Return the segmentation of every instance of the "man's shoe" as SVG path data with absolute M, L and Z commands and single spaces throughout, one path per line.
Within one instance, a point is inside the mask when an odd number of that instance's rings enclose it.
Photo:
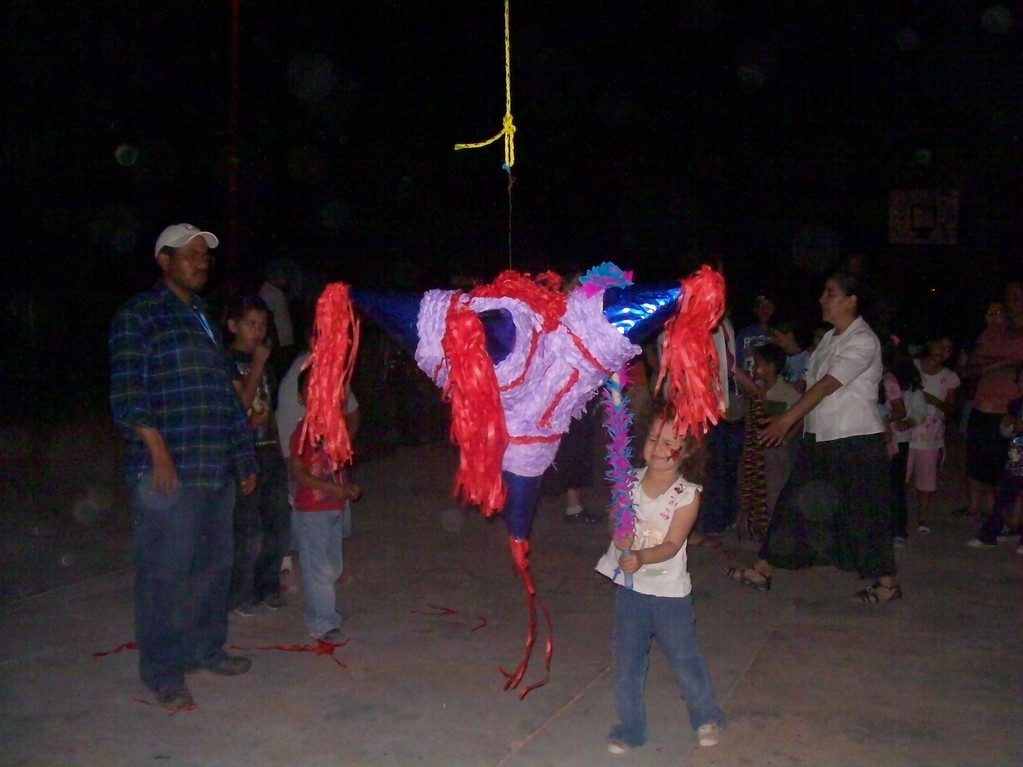
M 243 674 L 250 670 L 252 662 L 248 659 L 240 656 L 227 656 L 223 658 L 200 666 L 205 671 L 222 676 L 235 676 Z
M 242 617 L 253 617 L 256 613 L 256 607 L 250 603 L 244 603 L 234 608 L 233 613 Z
M 985 542 L 977 538 L 973 538 L 967 543 L 967 547 L 980 549 L 981 548 L 995 548 L 997 544 Z
M 272 594 L 264 599 L 262 604 L 270 611 L 276 611 L 287 606 L 287 600 L 280 594 Z
M 318 638 L 319 640 L 334 643 L 340 642 L 342 633 L 340 629 L 336 627 L 329 630 Z
M 194 700 L 189 690 L 183 685 L 171 685 L 159 689 L 154 692 L 157 703 L 161 706 L 176 711 L 190 709 L 196 705 Z

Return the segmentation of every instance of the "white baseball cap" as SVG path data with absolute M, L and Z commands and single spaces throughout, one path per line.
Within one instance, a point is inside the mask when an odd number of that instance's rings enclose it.
M 177 248 L 183 246 L 197 236 L 203 237 L 210 249 L 216 248 L 219 244 L 219 239 L 210 232 L 201 230 L 189 223 L 180 223 L 166 227 L 156 240 L 154 255 L 159 253 L 162 248 L 166 247 Z

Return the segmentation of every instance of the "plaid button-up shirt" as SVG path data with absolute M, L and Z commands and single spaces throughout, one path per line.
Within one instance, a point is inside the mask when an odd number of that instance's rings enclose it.
M 111 356 L 111 378 L 110 395 L 113 418 L 128 440 L 125 471 L 130 484 L 152 469 L 151 455 L 132 427 L 153 427 L 161 434 L 174 461 L 179 481 L 182 485 L 217 488 L 233 478 L 243 478 L 257 472 L 252 432 L 232 381 L 232 371 L 217 330 L 202 313 L 202 303 L 196 298 L 192 306 L 185 304 L 161 281 L 151 290 L 139 294 L 124 304 L 113 319 L 109 340 Z

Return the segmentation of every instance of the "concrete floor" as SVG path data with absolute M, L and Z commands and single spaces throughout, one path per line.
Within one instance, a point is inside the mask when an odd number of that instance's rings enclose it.
M 964 547 L 975 523 L 948 515 L 959 502 L 960 471 L 953 456 L 946 468 L 931 537 L 916 536 L 897 554 L 906 599 L 889 605 L 863 607 L 847 600 L 861 585 L 853 575 L 829 569 L 779 573 L 769 594 L 741 588 L 718 572 L 732 557 L 752 561 L 755 546 L 730 539 L 728 551 L 692 550 L 690 557 L 700 638 L 729 724 L 718 747 L 699 750 L 664 658 L 654 649 L 647 689 L 651 742 L 622 757 L 605 753 L 605 734 L 614 717 L 609 636 L 613 587 L 592 569 L 607 540 L 603 529 L 563 524 L 559 499 L 544 499 L 534 528 L 532 561 L 539 591 L 553 615 L 554 654 L 549 683 L 521 699 L 504 689 L 499 666 L 515 667 L 521 656 L 527 621 L 520 588 L 511 570 L 503 525 L 459 509 L 450 496 L 456 453 L 446 446 L 403 449 L 361 469 L 367 493 L 356 509 L 356 537 L 346 544 L 346 582 L 338 586 L 345 643 L 330 656 L 272 648 L 309 645 L 301 622 L 301 590 L 286 609 L 245 619 L 232 616 L 230 641 L 254 663 L 249 675 L 228 679 L 201 674 L 188 677 L 198 708 L 172 715 L 156 706 L 136 675 L 137 654 L 129 649 L 95 657 L 132 640 L 132 571 L 125 567 L 124 538 L 109 542 L 114 569 L 0 606 L 0 765 L 165 765 L 178 767 L 388 765 L 500 766 L 629 765 L 886 766 L 1023 764 L 1023 731 L 1020 726 L 1023 595 L 1023 557 L 1014 553 L 1015 543 L 978 551 Z M 524 683 L 542 677 L 543 631 Z M 594 508 L 606 501 L 598 487 L 587 498 Z

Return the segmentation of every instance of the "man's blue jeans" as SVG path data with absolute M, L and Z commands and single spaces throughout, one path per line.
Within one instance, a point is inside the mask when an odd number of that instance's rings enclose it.
M 181 486 L 172 497 L 152 492 L 146 476 L 132 488 L 135 573 L 135 624 L 142 681 L 152 690 L 183 684 L 185 670 L 215 662 L 227 656 L 223 647 L 227 634 L 226 608 L 233 553 L 232 513 L 236 492 L 233 480 L 216 489 Z
M 314 637 L 320 637 L 330 630 L 340 626 L 341 617 L 337 610 L 335 584 L 343 569 L 342 535 L 343 515 L 341 510 L 331 511 L 293 511 L 292 516 L 292 529 L 298 544 L 300 570 L 305 597 L 304 621 L 309 634 Z
M 620 723 L 611 728 L 608 738 L 621 740 L 630 747 L 642 746 L 648 738 L 644 694 L 652 639 L 656 637 L 673 671 L 687 707 L 691 726 L 694 730 L 707 723 L 724 724 L 724 715 L 717 705 L 707 666 L 697 642 L 691 595 L 681 598 L 651 596 L 617 586 L 614 621 L 615 701 Z

